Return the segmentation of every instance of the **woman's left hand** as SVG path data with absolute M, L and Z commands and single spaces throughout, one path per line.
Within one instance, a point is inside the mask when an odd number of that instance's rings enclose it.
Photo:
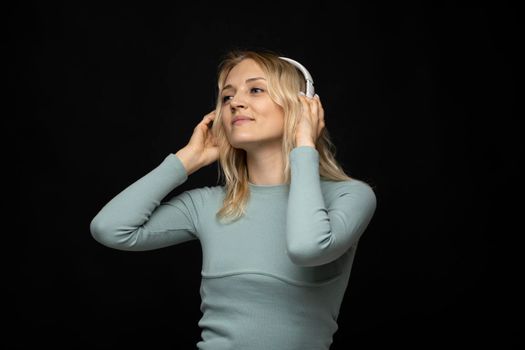
M 302 108 L 303 112 L 300 120 L 297 126 L 296 135 L 295 134 L 296 147 L 304 145 L 315 146 L 322 131 L 325 126 L 324 117 L 324 110 L 317 94 L 311 99 L 303 94 L 299 94 L 299 98 L 302 104 Z

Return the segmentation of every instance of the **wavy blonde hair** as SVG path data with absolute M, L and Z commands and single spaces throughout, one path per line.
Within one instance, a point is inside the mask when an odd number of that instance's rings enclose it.
M 246 150 L 233 148 L 227 138 L 222 125 L 222 101 L 220 93 L 232 68 L 245 59 L 253 59 L 263 71 L 267 79 L 267 88 L 270 98 L 284 109 L 284 129 L 282 143 L 282 152 L 285 163 L 284 174 L 285 183 L 290 184 L 291 177 L 289 157 L 290 152 L 295 148 L 295 138 L 296 128 L 301 116 L 301 103 L 298 95 L 299 91 L 305 91 L 306 82 L 302 73 L 293 65 L 279 58 L 278 54 L 268 51 L 234 50 L 226 54 L 218 68 L 218 95 L 216 103 L 216 117 L 212 127 L 212 131 L 216 138 L 219 148 L 219 178 L 223 178 L 226 192 L 222 208 L 215 214 L 220 221 L 235 221 L 244 215 L 247 202 L 250 196 L 246 156 Z M 342 167 L 335 158 L 336 149 L 325 126 L 315 145 L 320 157 L 319 168 L 320 177 L 326 180 L 341 181 L 353 180 L 344 171 Z

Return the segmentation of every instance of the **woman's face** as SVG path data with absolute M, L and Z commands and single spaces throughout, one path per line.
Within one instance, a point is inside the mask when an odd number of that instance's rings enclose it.
M 222 123 L 228 139 L 232 147 L 248 150 L 253 150 L 265 144 L 275 143 L 280 147 L 284 128 L 284 110 L 272 100 L 268 94 L 266 76 L 254 60 L 250 59 L 244 59 L 231 70 L 226 78 L 223 90 L 221 91 L 222 109 Z M 235 117 L 244 117 L 250 119 L 234 122 Z

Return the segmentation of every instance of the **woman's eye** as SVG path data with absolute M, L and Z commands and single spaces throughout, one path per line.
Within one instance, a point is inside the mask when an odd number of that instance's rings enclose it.
M 222 103 L 225 103 L 229 101 L 232 97 L 233 96 L 227 95 L 222 97 Z M 264 90 L 260 88 L 252 88 L 251 87 L 250 92 L 255 93 L 263 92 Z

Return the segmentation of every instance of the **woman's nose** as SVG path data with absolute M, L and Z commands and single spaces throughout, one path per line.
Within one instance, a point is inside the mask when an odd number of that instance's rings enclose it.
M 233 108 L 241 108 L 245 107 L 245 102 L 240 99 L 237 95 L 235 95 L 230 102 L 230 104 L 232 107 Z

